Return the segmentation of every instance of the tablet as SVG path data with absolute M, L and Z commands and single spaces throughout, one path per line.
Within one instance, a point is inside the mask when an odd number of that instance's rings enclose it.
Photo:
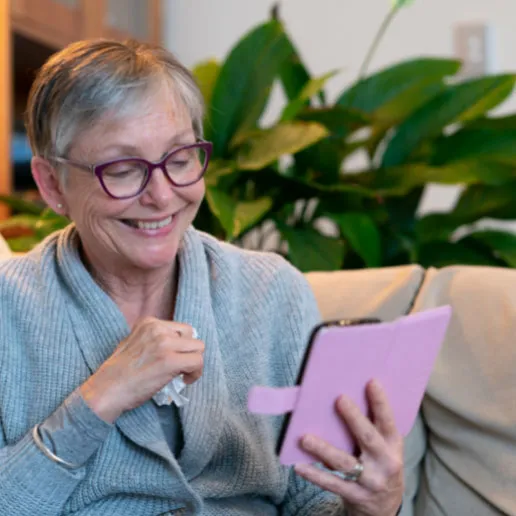
M 414 423 L 436 359 L 444 339 L 451 316 L 451 306 L 444 306 L 401 317 L 392 322 L 383 322 L 373 319 L 363 319 L 326 322 L 316 327 L 312 332 L 299 373 L 296 385 L 284 388 L 271 388 L 264 386 L 256 386 L 249 391 L 248 406 L 250 412 L 269 415 L 287 414 L 278 444 L 279 459 L 282 464 L 311 463 L 317 460 L 299 447 L 300 439 L 307 433 L 315 434 L 337 447 L 355 453 L 356 442 L 335 410 L 335 402 L 341 394 L 345 394 L 353 400 L 364 414 L 368 415 L 369 411 L 366 395 L 366 385 L 373 377 L 381 383 L 390 401 L 399 432 L 404 436 L 409 433 Z

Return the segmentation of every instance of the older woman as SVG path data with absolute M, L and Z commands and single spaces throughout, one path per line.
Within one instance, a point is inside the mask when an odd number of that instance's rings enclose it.
M 191 226 L 204 194 L 203 178 L 212 145 L 202 140 L 202 100 L 191 74 L 164 49 L 133 43 L 89 41 L 75 43 L 52 57 L 39 72 L 29 98 L 28 129 L 34 156 L 31 169 L 43 199 L 57 212 L 71 218 L 72 225 L 51 236 L 26 256 L 0 264 L 0 352 L 2 371 L 0 386 L 0 515 L 92 514 L 133 516 L 183 513 L 213 515 L 290 515 L 335 514 L 393 516 L 399 509 L 403 490 L 402 441 L 381 386 L 369 385 L 374 424 L 344 397 L 338 404 L 338 410 L 361 446 L 361 461 L 308 435 L 303 444 L 327 469 L 303 466 L 290 471 L 280 466 L 274 451 L 281 422 L 248 414 L 246 407 L 247 392 L 255 384 L 282 386 L 294 383 L 308 333 L 319 320 L 315 301 L 302 275 L 277 255 L 245 252 L 197 231 Z M 188 385 L 172 405 L 157 403 L 156 395 L 177 376 Z M 334 472 L 360 471 L 347 478 Z

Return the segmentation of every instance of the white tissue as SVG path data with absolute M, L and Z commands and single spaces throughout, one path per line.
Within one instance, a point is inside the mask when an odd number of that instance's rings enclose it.
M 169 405 L 173 402 L 179 407 L 185 405 L 190 400 L 181 394 L 186 386 L 182 375 L 178 375 L 153 396 L 154 401 L 158 406 Z M 199 337 L 195 328 L 194 327 L 192 336 L 195 340 Z

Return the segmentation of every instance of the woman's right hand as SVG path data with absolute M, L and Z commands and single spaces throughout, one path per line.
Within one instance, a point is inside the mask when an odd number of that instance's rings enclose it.
M 193 328 L 189 325 L 147 317 L 138 322 L 129 336 L 119 344 L 114 352 L 88 380 L 79 389 L 85 401 L 98 416 L 105 421 L 112 423 L 124 412 L 140 406 L 178 375 L 183 374 L 185 383 L 193 383 L 202 375 L 204 345 L 202 341 L 193 338 Z

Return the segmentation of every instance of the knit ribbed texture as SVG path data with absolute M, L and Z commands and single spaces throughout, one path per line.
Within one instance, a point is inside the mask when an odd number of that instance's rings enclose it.
M 96 452 L 106 439 L 113 426 L 107 423 L 97 416 L 85 402 L 80 393 L 79 389 L 76 389 L 53 414 L 49 416 L 43 424 L 39 425 L 39 432 L 45 446 L 61 459 L 77 467 L 84 465 L 89 458 Z
M 31 440 L 30 429 L 51 415 L 76 388 L 105 361 L 129 331 L 125 318 L 111 298 L 95 283 L 79 258 L 77 233 L 73 225 L 50 237 L 25 257 L 0 263 L 0 364 L 0 515 L 97 515 L 150 516 L 185 506 L 190 514 L 220 516 L 253 514 L 274 515 L 343 514 L 341 500 L 289 474 L 290 470 L 279 465 L 274 449 L 283 418 L 251 415 L 247 410 L 247 393 L 253 385 L 285 386 L 294 384 L 309 333 L 319 319 L 315 299 L 303 276 L 278 255 L 244 251 L 189 228 L 179 253 L 179 283 L 174 320 L 193 325 L 206 345 L 203 377 L 183 392 L 191 401 L 179 410 L 185 444 L 177 459 L 169 449 L 152 400 L 120 417 L 98 450 L 81 469 L 70 472 L 46 458 Z

